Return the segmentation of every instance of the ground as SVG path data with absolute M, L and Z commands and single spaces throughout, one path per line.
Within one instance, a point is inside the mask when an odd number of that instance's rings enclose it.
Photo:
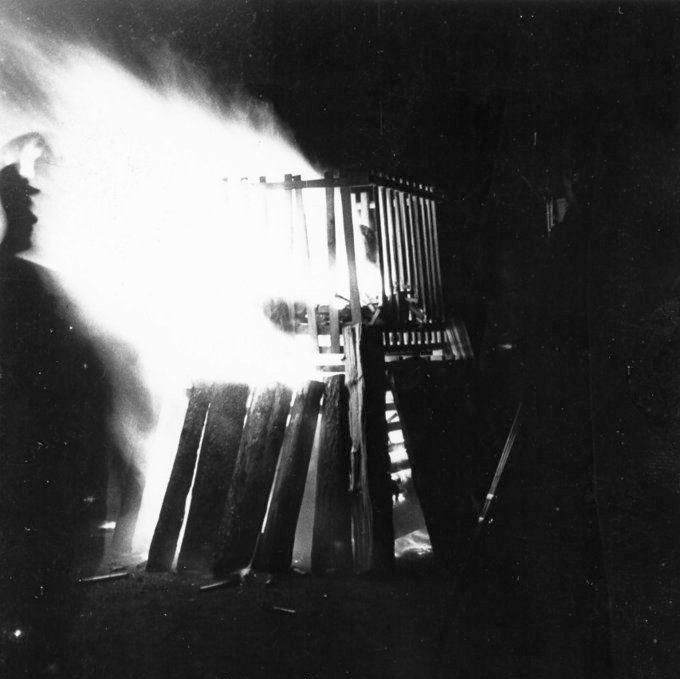
M 449 587 L 446 577 L 430 563 L 401 564 L 393 575 L 383 577 L 371 576 L 318 577 L 290 574 L 271 580 L 261 576 L 250 582 L 211 591 L 199 590 L 209 579 L 201 576 L 151 575 L 138 568 L 127 579 L 83 586 L 84 599 L 75 629 L 72 652 L 82 676 L 101 679 L 198 677 L 231 679 L 290 677 L 309 679 L 334 677 L 379 678 L 430 677 L 436 658 L 437 623 Z M 276 605 L 293 612 L 273 610 Z

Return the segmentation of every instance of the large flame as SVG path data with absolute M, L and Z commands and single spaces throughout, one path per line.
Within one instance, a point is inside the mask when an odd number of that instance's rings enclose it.
M 116 415 L 118 427 L 130 455 L 146 468 L 147 490 L 135 546 L 142 550 L 148 543 L 174 453 L 184 406 L 184 389 L 194 381 L 297 381 L 311 364 L 306 346 L 278 332 L 262 314 L 262 301 L 270 297 L 309 298 L 321 277 L 305 276 L 271 233 L 265 233 L 257 211 L 244 200 L 229 199 L 229 188 L 245 177 L 282 177 L 284 173 L 317 174 L 278 130 L 271 116 L 247 102 L 216 102 L 190 71 L 166 54 L 158 60 L 154 77 L 144 81 L 92 46 L 29 34 L 5 23 L 0 48 L 0 144 L 35 131 L 41 133 L 50 149 L 38 162 L 34 183 L 43 191 L 35 202 L 39 220 L 32 257 L 52 269 L 95 336 L 101 338 L 113 367 L 135 356 L 143 382 L 158 403 L 157 426 L 152 432 L 139 426 L 133 398 L 121 387 Z M 5 162 L 17 150 L 9 143 Z

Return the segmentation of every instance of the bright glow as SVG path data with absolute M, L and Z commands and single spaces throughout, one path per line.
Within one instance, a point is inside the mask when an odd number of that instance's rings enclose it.
M 23 631 L 20 629 L 15 629 L 13 633 L 14 638 L 16 638 L 17 639 L 22 637 L 23 635 Z
M 186 387 L 195 381 L 238 381 L 259 384 L 276 380 L 296 384 L 312 372 L 311 344 L 282 334 L 262 315 L 262 303 L 271 297 L 328 300 L 332 291 L 345 292 L 328 273 L 323 256 L 310 266 L 302 266 L 300 250 L 287 245 L 289 223 L 264 229 L 262 215 L 265 204 L 270 216 L 284 214 L 277 206 L 283 195 L 254 202 L 258 189 L 242 191 L 239 178 L 264 176 L 280 180 L 286 172 L 316 177 L 315 169 L 289 144 L 265 109 L 252 116 L 252 102 L 217 103 L 200 86 L 200 78 L 188 75 L 191 70 L 166 55 L 158 61 L 153 85 L 139 79 L 90 45 L 67 43 L 29 34 L 5 22 L 0 48 L 0 145 L 5 144 L 3 162 L 20 162 L 25 172 L 42 191 L 35 201 L 38 222 L 32 258 L 50 267 L 81 313 L 82 321 L 105 353 L 118 395 L 114 418 L 123 451 L 146 472 L 147 486 L 134 549 L 142 552 L 148 546 L 173 459 L 182 422 Z M 326 216 L 322 190 L 305 197 L 311 251 L 318 252 L 323 232 L 315 223 Z M 131 392 L 129 377 L 134 373 L 151 395 L 155 427 L 139 416 L 138 399 Z M 50 150 L 38 158 L 38 146 L 11 141 L 39 131 Z
M 395 540 L 395 557 L 407 557 L 411 556 L 416 557 L 424 556 L 432 553 L 432 548 L 428 532 L 425 528 L 416 530 Z

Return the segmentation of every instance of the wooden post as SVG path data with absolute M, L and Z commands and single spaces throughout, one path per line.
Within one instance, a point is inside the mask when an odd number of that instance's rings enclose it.
M 427 306 L 425 286 L 425 264 L 424 266 L 421 238 L 421 232 L 420 221 L 418 217 L 418 197 L 411 195 L 409 201 L 411 223 L 415 238 L 414 243 L 417 271 L 417 296 L 420 307 L 427 313 Z
M 190 489 L 198 454 L 198 450 L 211 397 L 211 389 L 204 387 L 193 387 L 189 395 L 189 401 L 174 463 L 151 544 L 146 570 L 151 571 L 169 571 L 172 566 L 179 536 L 184 519 L 186 499 Z
M 310 267 L 310 248 L 306 217 L 302 192 L 302 187 L 294 188 L 296 211 L 302 231 L 303 242 L 305 258 L 305 266 Z M 314 350 L 318 352 L 319 344 L 315 300 L 308 290 L 306 302 L 308 323 L 308 332 L 312 341 Z M 293 179 L 299 182 L 302 178 L 297 174 Z
M 289 255 L 291 263 L 295 261 L 295 246 L 296 242 L 295 231 L 295 225 L 293 217 L 292 175 L 287 173 L 284 177 L 284 189 L 286 193 L 286 207 L 288 212 L 289 244 Z M 288 300 L 287 304 L 292 326 L 292 332 L 295 333 L 297 326 L 297 320 L 295 308 L 295 304 L 293 300 Z
M 392 521 L 392 501 L 385 406 L 385 373 L 381 331 L 378 327 L 359 325 L 344 327 L 347 384 L 349 391 L 349 424 L 352 447 L 352 481 L 350 487 L 353 492 L 353 524 L 355 551 L 355 569 L 360 572 L 388 570 L 394 564 L 394 533 Z
M 387 283 L 389 274 L 385 260 L 383 240 L 384 236 L 381 224 L 381 217 L 378 198 L 378 192 L 376 187 L 372 187 L 368 203 L 372 202 L 374 208 L 368 210 L 369 220 L 369 224 L 376 234 L 378 258 L 381 276 L 382 286 L 381 294 L 382 306 L 386 307 L 388 298 L 387 291 L 389 283 Z
M 298 393 L 292 406 L 289 424 L 286 430 L 271 494 L 269 507 L 262 533 L 259 538 L 252 566 L 259 570 L 282 572 L 288 569 L 291 562 L 296 529 L 314 438 L 320 402 L 324 386 L 322 382 L 310 381 Z
M 332 172 L 326 172 L 325 179 L 330 183 L 325 187 L 326 197 L 327 233 L 328 261 L 330 278 L 334 287 L 336 283 L 336 233 L 335 210 L 335 189 L 332 184 L 333 176 Z M 334 294 L 332 294 L 329 303 L 329 316 L 331 347 L 331 353 L 340 353 L 340 344 L 339 315 Z
M 441 267 L 436 209 L 436 204 L 434 199 L 430 199 L 428 203 L 431 217 L 430 218 L 434 247 L 435 273 L 436 294 L 440 316 L 439 320 L 443 320 L 445 314 L 443 293 Z
M 344 376 L 336 375 L 326 380 L 321 414 L 319 451 L 312 549 L 312 572 L 319 574 L 344 571 L 352 567 L 350 498 L 349 494 L 350 448 L 348 425 L 348 404 Z
M 357 323 L 361 322 L 361 308 L 358 284 L 355 249 L 354 233 L 350 190 L 348 186 L 344 186 L 340 188 L 342 208 L 344 235 L 349 273 L 350 305 L 352 322 Z
M 216 387 L 208 414 L 193 487 L 191 504 L 178 562 L 178 569 L 209 570 L 213 565 L 216 535 L 233 472 L 242 432 L 249 389 L 245 384 L 228 384 Z
M 386 215 L 388 207 L 386 203 L 385 192 L 385 187 L 377 186 L 378 202 L 378 215 L 380 220 L 381 234 L 384 250 L 384 256 L 386 275 L 384 279 L 388 304 L 388 316 L 390 320 L 394 320 L 396 316 L 395 294 L 397 289 L 397 277 L 395 260 L 394 255 L 394 245 L 388 225 L 388 221 Z
M 279 384 L 256 393 L 248 413 L 218 535 L 216 555 L 215 572 L 223 573 L 247 566 L 251 560 L 262 525 L 289 413 L 292 393 L 287 386 Z

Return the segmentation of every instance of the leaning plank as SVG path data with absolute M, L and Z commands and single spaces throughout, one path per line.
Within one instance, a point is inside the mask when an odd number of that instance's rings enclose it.
M 319 457 L 317 467 L 317 484 L 312 549 L 312 570 L 316 573 L 340 572 L 352 568 L 350 499 L 349 494 L 350 446 L 348 428 L 348 406 L 344 375 L 336 375 L 326 380 L 320 423 Z
M 290 567 L 297 523 L 313 444 L 320 402 L 324 387 L 322 382 L 310 381 L 298 392 L 292 407 L 289 425 L 286 431 L 271 494 L 270 505 L 263 531 L 260 536 L 252 566 L 259 570 L 276 571 L 285 571 Z
M 394 532 L 392 520 L 392 500 L 388 450 L 387 427 L 385 417 L 385 373 L 381 330 L 377 327 L 358 324 L 344 327 L 344 343 L 346 354 L 346 370 L 349 393 L 349 423 L 352 446 L 352 473 L 351 488 L 353 492 L 352 507 L 355 554 L 355 570 L 360 572 L 389 570 L 394 564 Z
M 188 518 L 178 561 L 178 569 L 207 570 L 212 567 L 217 530 L 231 480 L 242 433 L 249 388 L 242 384 L 227 384 L 216 388 L 206 422 L 205 432 L 199 456 Z
M 342 210 L 345 245 L 349 276 L 350 306 L 352 322 L 357 323 L 361 321 L 361 314 L 360 293 L 358 283 L 353 221 L 351 203 L 351 195 L 349 187 L 344 187 L 340 190 Z
M 197 458 L 199 445 L 210 400 L 210 387 L 194 387 L 189 394 L 189 401 L 174 463 L 149 551 L 147 571 L 169 571 L 172 566 L 179 536 L 184 519 L 186 499 L 189 492 Z
M 214 572 L 221 573 L 245 567 L 250 563 L 265 514 L 268 499 L 283 439 L 292 396 L 290 388 L 280 383 L 257 392 L 248 413 L 239 449 L 234 472 L 219 530 Z

